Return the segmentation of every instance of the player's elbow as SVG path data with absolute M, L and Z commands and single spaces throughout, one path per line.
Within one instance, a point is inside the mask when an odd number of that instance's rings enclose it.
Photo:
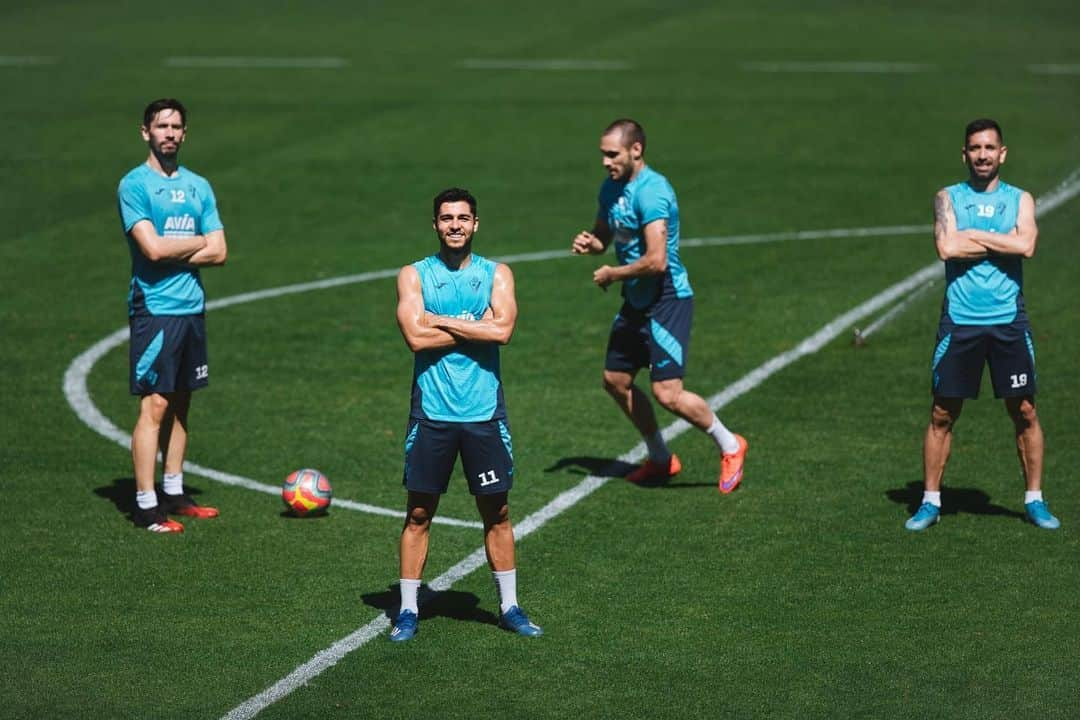
M 494 339 L 497 344 L 502 345 L 508 345 L 512 337 L 514 328 L 512 326 L 504 328 L 500 328 Z
M 155 243 L 144 243 L 140 244 L 140 250 L 146 259 L 154 264 L 169 259 L 162 244 L 154 242 Z
M 1022 251 L 1022 257 L 1029 259 L 1035 255 L 1037 243 L 1037 236 L 1033 236 L 1025 246 Z

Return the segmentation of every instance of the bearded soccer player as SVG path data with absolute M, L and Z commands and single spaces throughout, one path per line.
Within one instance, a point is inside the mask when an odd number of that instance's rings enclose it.
M 603 376 L 604 387 L 642 436 L 650 453 L 647 461 L 627 476 L 627 480 L 641 484 L 663 482 L 681 471 L 680 459 L 669 450 L 660 431 L 649 397 L 633 382 L 638 371 L 649 367 L 652 395 L 663 407 L 709 435 L 715 442 L 721 454 L 718 490 L 725 495 L 737 488 L 742 480 L 748 441 L 726 429 L 702 397 L 684 388 L 683 382 L 688 356 L 694 296 L 679 251 L 679 210 L 674 191 L 667 179 L 644 162 L 646 139 L 642 126 L 632 119 L 619 119 L 610 124 L 601 135 L 600 150 L 607 177 L 599 190 L 599 209 L 592 231 L 582 231 L 571 241 L 573 254 L 603 254 L 613 241 L 618 265 L 603 265 L 593 272 L 593 282 L 604 291 L 614 282 L 621 282 L 623 302 L 610 331 Z
M 132 256 L 132 275 L 128 297 L 130 333 L 130 392 L 141 400 L 131 443 L 136 489 L 135 525 L 159 533 L 180 533 L 184 526 L 168 514 L 197 518 L 213 518 L 219 514 L 215 508 L 200 506 L 183 490 L 183 465 L 188 443 L 188 415 L 192 392 L 209 384 L 205 320 L 205 296 L 198 268 L 225 264 L 227 252 L 224 230 L 210 183 L 178 163 L 178 154 L 186 136 L 186 108 L 176 99 L 159 99 L 146 106 L 140 131 L 150 150 L 146 161 L 123 176 L 118 189 L 119 214 Z M 155 490 L 156 456 L 159 448 L 164 460 L 162 497 Z
M 1002 399 L 1013 424 L 1017 450 L 1026 487 L 1024 502 L 1027 516 L 1038 528 L 1057 529 L 1061 523 L 1050 512 L 1042 496 L 1044 437 L 1035 406 L 1036 380 L 1034 346 L 1023 294 L 1022 260 L 1034 256 L 1038 234 L 1032 195 L 1003 181 L 998 174 L 1008 155 L 1000 126 L 992 119 L 977 119 L 966 127 L 962 157 L 968 169 L 968 179 L 939 191 L 934 199 L 936 248 L 946 268 L 946 288 L 932 366 L 932 409 L 924 441 L 924 495 L 920 508 L 904 525 L 908 530 L 921 531 L 936 523 L 940 517 L 942 479 L 952 442 L 952 432 L 966 398 L 977 398 L 984 366 L 988 364 L 995 397 Z
M 400 540 L 400 609 L 389 638 L 395 643 L 411 640 L 418 630 L 418 592 L 428 551 L 430 527 L 458 456 L 483 523 L 486 554 L 500 600 L 500 627 L 530 638 L 543 634 L 519 607 L 517 598 L 514 536 L 507 505 L 514 474 L 511 437 L 501 382 L 499 347 L 509 342 L 516 324 L 517 310 L 513 275 L 509 267 L 473 253 L 471 245 L 479 224 L 476 199 L 465 189 L 449 188 L 433 200 L 433 226 L 439 241 L 438 252 L 403 268 L 399 273 L 397 319 L 402 334 L 414 357 L 412 401 L 405 446 L 404 484 L 407 490 L 407 512 Z

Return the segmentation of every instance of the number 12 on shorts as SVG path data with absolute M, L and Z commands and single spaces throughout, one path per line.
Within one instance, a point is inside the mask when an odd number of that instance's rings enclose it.
M 1014 374 L 1010 375 L 1011 383 L 1011 388 L 1016 388 L 1025 387 L 1028 383 L 1028 377 L 1027 373 L 1022 373 L 1018 374 Z
M 481 473 L 477 476 L 480 482 L 480 486 L 483 487 L 499 483 L 500 480 L 493 469 Z

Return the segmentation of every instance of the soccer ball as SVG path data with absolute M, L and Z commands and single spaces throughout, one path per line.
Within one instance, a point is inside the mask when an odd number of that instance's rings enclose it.
M 332 488 L 327 477 L 317 470 L 304 468 L 293 472 L 287 476 L 283 482 L 281 496 L 288 511 L 293 514 L 299 516 L 318 515 L 326 512 L 331 502 L 332 494 Z

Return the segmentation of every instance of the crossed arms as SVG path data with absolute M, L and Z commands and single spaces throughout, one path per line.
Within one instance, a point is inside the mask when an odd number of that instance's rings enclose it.
M 153 224 L 148 220 L 140 220 L 130 229 L 129 234 L 145 257 L 152 262 L 164 262 L 198 267 L 207 266 L 223 265 L 227 257 L 227 248 L 224 230 L 217 230 L 206 234 L 186 237 L 163 237 L 158 234 Z
M 398 325 L 406 343 L 413 352 L 451 347 L 463 342 L 489 342 L 504 345 L 509 343 L 516 323 L 517 313 L 513 274 L 507 265 L 498 263 L 494 274 L 490 305 L 480 320 L 468 320 L 438 315 L 425 310 L 419 273 L 412 265 L 404 266 L 397 277 L 398 300 L 397 313 Z
M 972 229 L 958 230 L 953 206 L 948 191 L 942 188 L 934 197 L 934 232 L 936 248 L 940 259 L 980 259 L 992 254 L 1015 255 L 1030 259 L 1035 253 L 1038 233 L 1035 217 L 1035 202 L 1027 191 L 1022 194 L 1018 211 L 1016 225 L 1009 233 L 997 233 Z

